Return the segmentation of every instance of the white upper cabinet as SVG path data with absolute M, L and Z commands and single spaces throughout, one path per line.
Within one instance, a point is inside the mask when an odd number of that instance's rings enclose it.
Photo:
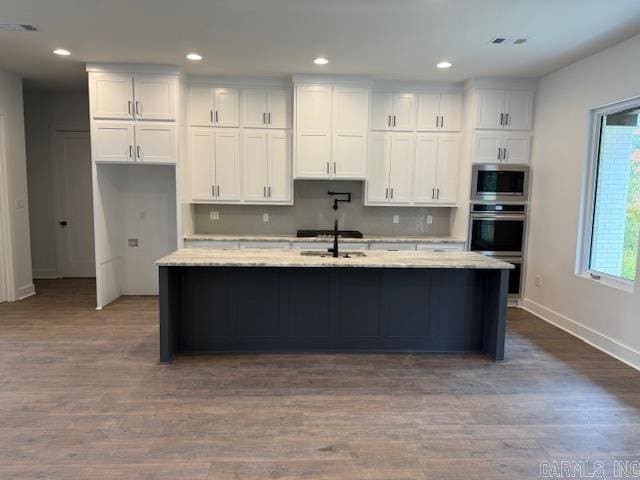
M 295 154 L 296 178 L 329 178 L 330 174 L 331 152 L 332 109 L 332 87 L 324 85 L 296 85 L 296 150 Z
M 235 88 L 225 88 L 221 87 L 217 88 L 205 86 L 190 86 L 188 90 L 188 109 L 189 125 L 194 126 L 204 126 L 237 127 L 240 125 L 240 104 L 239 89 Z
M 287 89 L 275 89 L 249 88 L 242 91 L 242 126 L 248 128 L 277 128 L 282 129 L 291 128 L 291 91 Z
M 90 80 L 91 89 L 90 93 L 91 111 L 92 117 L 97 119 L 148 120 L 176 120 L 176 103 L 177 77 L 170 75 L 156 75 L 152 74 L 136 75 L 125 73 L 100 73 L 91 73 Z
M 291 134 L 285 131 L 261 132 L 248 130 L 243 133 L 243 200 L 247 203 L 291 203 Z
M 453 132 L 460 131 L 461 127 L 462 95 L 455 93 L 440 94 L 424 93 L 418 94 L 418 110 L 417 131 L 449 131 Z
M 331 175 L 336 178 L 342 178 L 361 179 L 366 177 L 367 142 L 369 95 L 367 88 L 335 86 L 333 93 L 333 117 L 332 160 L 330 171 Z
M 191 193 L 193 201 L 204 200 L 212 200 L 214 196 L 215 152 L 214 132 L 212 129 L 198 128 L 189 129 L 189 154 L 191 173 Z
M 460 140 L 458 135 L 422 135 L 417 135 L 413 203 L 418 204 L 439 204 L 454 205 L 457 200 L 459 159 L 460 155 Z
M 531 134 L 524 132 L 520 133 L 512 132 L 476 132 L 474 135 L 474 145 L 473 162 L 478 163 L 501 163 L 528 164 L 530 161 L 530 154 Z
M 95 162 L 115 162 L 119 163 L 128 162 L 163 163 L 175 164 L 177 157 L 177 150 L 175 125 L 165 123 L 132 123 L 124 124 L 96 122 L 92 128 L 92 155 Z
M 130 123 L 126 124 L 106 123 L 100 123 L 98 122 L 93 125 L 91 134 L 92 150 L 92 156 L 95 162 L 131 162 L 135 160 L 134 148 L 135 146 L 135 140 L 134 125 Z
M 135 129 L 136 149 L 135 154 L 136 160 L 149 163 L 176 163 L 177 153 L 176 133 L 174 124 L 160 123 L 155 123 L 151 124 L 136 124 Z
M 125 120 L 134 118 L 133 74 L 111 73 L 90 73 L 90 91 L 91 113 L 93 118 L 102 119 L 121 119 Z
M 134 82 L 135 118 L 141 120 L 175 120 L 176 116 L 176 102 L 177 78 L 172 76 L 154 75 L 134 75 Z
M 372 94 L 371 121 L 371 130 L 407 131 L 411 131 L 415 129 L 416 117 L 416 95 L 412 93 L 392 93 L 376 92 Z
M 215 196 L 216 200 L 236 202 L 241 200 L 241 169 L 240 146 L 240 135 L 238 130 L 216 130 L 215 135 Z
M 413 171 L 415 147 L 413 134 L 391 133 L 371 133 L 369 143 L 369 152 L 367 170 L 366 204 L 407 204 L 411 202 L 413 178 Z
M 286 131 L 275 131 L 268 134 L 268 189 L 267 193 L 270 202 L 275 203 L 292 203 L 292 173 L 291 169 L 292 157 L 292 136 L 290 132 Z
M 530 130 L 532 126 L 533 103 L 534 91 L 513 91 L 482 89 L 477 90 L 476 109 L 476 128 L 481 129 L 499 129 L 522 130 Z
M 367 203 L 384 203 L 388 202 L 389 175 L 389 163 L 391 143 L 390 134 L 378 132 L 370 133 L 369 140 L 367 171 L 366 194 Z

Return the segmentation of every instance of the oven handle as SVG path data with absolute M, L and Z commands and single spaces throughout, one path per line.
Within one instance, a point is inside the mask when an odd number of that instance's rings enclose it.
M 472 220 L 478 219 L 495 220 L 521 221 L 526 220 L 526 215 L 522 214 L 491 214 L 471 213 Z

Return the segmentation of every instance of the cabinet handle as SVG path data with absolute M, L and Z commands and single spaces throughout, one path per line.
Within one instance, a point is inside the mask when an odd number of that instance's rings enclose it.
M 440 190 L 438 187 L 436 190 L 436 199 L 439 200 L 439 194 Z
M 391 125 L 391 115 L 388 115 L 388 127 L 392 126 Z
M 436 126 L 434 127 L 438 128 L 439 126 L 439 118 L 441 117 L 437 116 L 436 117 Z
M 335 162 L 333 162 L 334 172 L 334 174 L 337 174 L 337 163 Z
M 141 149 L 139 145 L 137 146 L 136 147 L 136 151 L 138 159 L 142 158 L 141 157 Z
M 215 110 L 215 123 L 218 123 L 218 110 Z
M 329 174 L 330 174 L 330 162 L 326 162 L 326 173 Z
M 211 196 L 212 194 L 212 198 L 213 197 L 217 196 L 215 194 L 215 185 L 212 185 L 211 187 L 212 191 Z
M 501 153 L 502 149 L 499 147 L 498 146 L 497 153 L 497 159 L 500 160 L 501 158 Z
M 269 124 L 273 123 L 271 121 L 271 112 L 269 112 L 268 115 L 268 124 Z
M 133 149 L 132 145 L 129 145 L 129 158 L 132 158 L 133 154 Z
M 395 128 L 396 124 L 396 115 L 393 115 L 393 125 Z
M 502 112 L 500 115 L 500 126 L 503 126 L 504 125 L 503 121 L 504 123 L 504 115 Z
M 135 111 L 136 115 L 140 115 L 140 110 L 141 112 L 140 106 L 140 102 L 136 101 L 135 104 Z
M 263 197 L 265 197 L 266 199 L 267 195 L 267 188 L 265 185 L 263 188 Z
M 212 108 L 210 111 L 210 122 L 213 123 L 214 123 L 214 113 Z
M 268 189 L 268 197 L 271 198 L 271 186 L 269 186 Z
M 264 113 L 263 111 L 263 124 L 267 124 L 266 115 L 265 111 Z
M 504 149 L 503 147 L 503 152 L 502 159 L 505 160 L 507 159 L 507 151 L 506 146 Z
M 385 190 L 385 198 L 389 198 L 389 189 L 388 186 Z
M 390 198 L 393 199 L 394 193 L 394 189 L 392 186 L 390 189 Z
M 131 115 L 132 111 L 131 113 L 132 103 L 130 99 L 127 103 L 128 105 L 128 114 Z
M 217 195 L 219 198 L 220 194 L 220 185 L 217 185 Z
M 505 126 L 508 126 L 509 124 L 509 113 L 506 113 L 505 116 Z
M 444 128 L 444 117 L 443 115 L 441 116 L 440 127 L 443 128 Z
M 432 200 L 435 199 L 435 188 L 432 188 Z

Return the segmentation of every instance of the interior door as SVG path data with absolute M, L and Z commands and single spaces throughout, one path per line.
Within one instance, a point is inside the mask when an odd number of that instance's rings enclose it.
M 380 132 L 369 134 L 369 143 L 367 169 L 366 194 L 368 203 L 388 203 L 389 173 L 390 141 L 390 134 Z
M 266 90 L 257 88 L 258 89 L 243 89 L 242 94 L 242 123 L 243 127 L 252 128 L 267 128 L 267 114 L 268 110 L 267 103 L 267 95 Z
M 374 92 L 372 95 L 371 110 L 371 130 L 391 130 L 391 119 L 393 107 L 393 94 L 387 93 Z
M 213 193 L 214 177 L 214 157 L 215 153 L 214 144 L 214 133 L 213 129 L 203 128 L 196 128 L 189 131 L 189 155 L 191 171 L 191 191 L 193 200 L 212 200 L 214 195 Z
M 422 134 L 417 136 L 414 185 L 413 200 L 417 203 L 435 203 L 436 173 L 438 157 L 438 134 L 426 135 Z
M 239 127 L 239 107 L 239 90 L 235 88 L 215 88 L 214 96 L 215 100 L 214 120 L 215 126 L 226 127 Z
M 121 119 L 125 120 L 134 118 L 133 111 L 133 76 L 129 74 L 107 73 L 95 73 L 91 75 L 91 100 L 92 104 L 91 111 L 94 118 L 101 119 Z
M 476 120 L 476 128 L 485 129 L 499 129 L 503 128 L 500 121 L 505 112 L 505 94 L 503 90 L 482 89 L 477 91 Z
M 414 172 L 414 163 L 415 147 L 413 134 L 391 134 L 391 141 L 390 168 L 389 183 L 390 189 L 389 196 L 392 203 L 411 203 Z
M 241 200 L 240 152 L 240 139 L 238 130 L 218 130 L 215 134 L 215 171 L 216 199 L 224 201 L 237 201 Z
M 394 95 L 393 106 L 393 115 L 392 124 L 393 130 L 410 131 L 415 129 L 416 105 L 416 98 L 414 93 L 405 93 L 403 94 L 398 94 Z
M 462 109 L 462 98 L 461 94 L 455 93 L 451 93 L 449 94 L 442 94 L 440 97 L 440 109 L 441 121 L 440 130 L 453 132 L 461 130 L 461 126 L 462 120 L 461 115 Z
M 243 136 L 243 182 L 244 200 L 254 202 L 267 202 L 268 178 L 267 133 L 260 132 L 244 131 Z
M 175 120 L 176 116 L 176 101 L 177 79 L 171 76 L 157 75 L 136 75 L 134 78 L 135 94 L 135 118 L 142 120 Z
M 268 119 L 269 128 L 283 128 L 281 129 L 291 128 L 292 122 L 292 94 L 290 89 L 269 89 L 267 92 Z
M 334 178 L 344 178 L 363 179 L 366 175 L 366 164 L 369 94 L 369 90 L 365 88 L 335 87 L 333 97 L 333 139 L 332 143 L 333 151 L 333 163 L 331 171 Z
M 440 100 L 440 94 L 420 93 L 418 97 L 418 111 L 417 130 L 422 131 L 434 131 L 439 130 Z
M 175 126 L 172 124 L 158 124 L 139 125 L 138 123 L 135 127 L 136 147 L 136 156 L 137 160 L 149 163 L 176 163 L 177 152 L 176 145 L 176 137 Z
M 437 180 L 436 186 L 437 190 L 436 195 L 438 203 L 453 204 L 457 202 L 459 161 L 460 155 L 460 140 L 458 135 L 440 135 L 438 145 L 438 155 L 436 176 Z
M 134 124 L 94 123 L 91 141 L 92 141 L 93 156 L 96 162 L 131 162 L 135 160 L 134 145 L 135 147 L 134 128 Z
M 292 137 L 290 132 L 283 131 L 269 133 L 268 142 L 268 155 L 269 175 L 268 190 L 269 200 L 275 202 L 291 202 L 292 177 L 291 172 L 291 159 Z
M 189 125 L 194 126 L 211 126 L 214 122 L 214 90 L 209 87 L 190 86 L 188 90 L 188 111 Z
M 57 227 L 56 241 L 59 273 L 62 277 L 95 277 L 95 262 L 93 216 L 93 206 L 90 138 L 88 132 L 56 131 L 54 135 L 53 145 L 56 182 L 56 198 L 55 207 Z
M 323 85 L 301 85 L 296 87 L 297 101 L 297 111 L 296 120 L 297 124 L 296 151 L 296 177 L 305 178 L 329 178 L 331 155 L 332 91 L 331 87 Z

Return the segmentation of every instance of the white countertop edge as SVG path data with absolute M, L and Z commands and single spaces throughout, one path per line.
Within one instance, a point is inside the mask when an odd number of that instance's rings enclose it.
M 208 241 L 233 241 L 272 242 L 313 243 L 327 243 L 333 240 L 327 237 L 302 237 L 288 236 L 266 235 L 236 235 L 214 234 L 193 234 L 184 236 L 184 240 L 189 242 Z M 340 243 L 405 243 L 428 244 L 433 243 L 464 244 L 467 240 L 456 237 L 413 237 L 401 236 L 397 237 L 375 236 L 366 236 L 362 238 L 340 238 Z

